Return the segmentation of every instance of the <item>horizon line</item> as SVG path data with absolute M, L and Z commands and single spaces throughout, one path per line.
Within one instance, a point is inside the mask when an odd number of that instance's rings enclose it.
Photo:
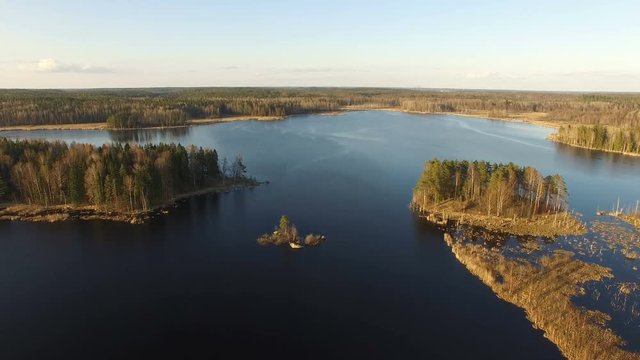
M 608 90 L 544 90 L 522 89 L 501 89 L 449 87 L 411 87 L 389 86 L 341 86 L 337 85 L 329 86 L 312 86 L 294 85 L 266 86 L 258 85 L 260 86 L 159 86 L 123 87 L 64 87 L 56 88 L 44 87 L 42 88 L 0 87 L 0 91 L 14 90 L 29 91 L 87 91 L 110 90 L 125 90 L 182 89 L 355 89 L 405 90 L 410 91 L 461 91 L 512 92 L 544 93 L 587 94 L 617 94 L 640 95 L 640 91 Z

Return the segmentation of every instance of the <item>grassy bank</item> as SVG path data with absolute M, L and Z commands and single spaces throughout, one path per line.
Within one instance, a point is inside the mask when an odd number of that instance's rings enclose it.
M 640 216 L 638 215 L 621 214 L 616 217 L 618 217 L 623 220 L 635 227 L 635 228 L 640 229 Z
M 586 229 L 583 223 L 572 214 L 566 212 L 549 215 L 537 215 L 531 218 L 503 217 L 478 213 L 473 211 L 469 212 L 455 211 L 448 207 L 442 206 L 428 209 L 421 211 L 421 217 L 437 225 L 445 225 L 449 224 L 462 225 L 485 229 L 491 232 L 520 236 L 528 236 L 553 237 L 565 235 L 581 235 L 586 233 Z

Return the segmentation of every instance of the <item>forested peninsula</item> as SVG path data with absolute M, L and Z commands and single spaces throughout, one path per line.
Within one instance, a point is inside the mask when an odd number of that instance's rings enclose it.
M 179 199 L 199 194 L 256 185 L 257 181 L 246 177 L 246 168 L 240 156 L 230 163 L 225 159 L 220 164 L 216 150 L 171 144 L 146 145 L 108 144 L 97 147 L 85 144 L 39 141 L 19 141 L 0 139 L 0 219 L 43 221 L 54 221 L 72 218 L 89 219 L 103 219 L 134 222 L 142 222 L 155 210 L 171 204 Z
M 590 149 L 633 155 L 640 155 L 640 128 L 624 128 L 608 127 L 600 125 L 581 125 L 577 126 L 567 125 L 559 128 L 558 131 L 550 136 L 551 140 L 573 146 Z
M 147 88 L 139 89 L 32 90 L 0 89 L 0 128 L 26 129 L 39 126 L 54 128 L 74 127 L 122 129 L 156 127 L 171 127 L 238 119 L 279 119 L 289 115 L 360 110 L 390 110 L 429 114 L 441 113 L 530 122 L 561 129 L 550 139 L 570 145 L 629 154 L 640 154 L 640 94 L 579 93 L 431 89 L 347 88 Z M 607 134 L 601 136 L 602 128 Z
M 494 164 L 484 161 L 434 160 L 426 162 L 424 170 L 413 192 L 411 207 L 428 220 L 439 225 L 464 224 L 506 234 L 553 237 L 557 235 L 580 234 L 586 232 L 583 224 L 568 212 L 568 193 L 564 179 L 559 175 L 543 176 L 536 168 L 512 164 Z

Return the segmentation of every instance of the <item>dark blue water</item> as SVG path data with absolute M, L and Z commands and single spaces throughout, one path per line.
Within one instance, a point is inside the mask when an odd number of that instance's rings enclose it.
M 545 173 L 558 172 L 568 180 L 572 207 L 587 215 L 618 200 L 631 204 L 640 198 L 640 159 L 573 150 L 543 140 L 550 130 L 526 125 L 446 116 L 421 116 L 380 112 L 359 112 L 336 116 L 300 116 L 277 122 L 238 122 L 175 130 L 127 132 L 65 131 L 2 133 L 10 137 L 40 137 L 98 144 L 111 141 L 176 142 L 213 147 L 223 156 L 243 155 L 251 175 L 271 183 L 254 189 L 194 198 L 145 226 L 96 221 L 46 224 L 0 222 L 0 358 L 84 357 L 95 358 L 171 356 L 179 358 L 244 357 L 327 358 L 560 358 L 557 349 L 529 324 L 521 310 L 500 300 L 458 263 L 442 240 L 442 233 L 418 220 L 406 207 L 425 160 L 435 157 L 515 162 L 535 166 Z M 318 248 L 296 250 L 256 245 L 256 236 L 273 229 L 281 214 L 287 214 L 303 233 L 323 232 L 329 239 Z

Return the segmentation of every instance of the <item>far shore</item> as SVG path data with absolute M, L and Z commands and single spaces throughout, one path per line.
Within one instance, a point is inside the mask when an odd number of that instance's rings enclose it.
M 183 128 L 192 126 L 241 121 L 276 121 L 288 118 L 290 116 L 259 116 L 244 115 L 240 116 L 229 116 L 214 118 L 195 119 L 187 121 L 186 125 L 145 127 L 135 128 L 109 128 L 106 123 L 55 124 L 47 125 L 18 125 L 14 126 L 0 127 L 0 132 L 5 131 L 31 131 L 54 130 L 74 130 L 123 131 L 157 129 L 162 129 Z M 547 114 L 544 113 L 530 113 L 514 114 L 514 117 L 495 117 L 488 113 L 479 112 L 475 113 L 437 112 L 425 112 L 405 110 L 398 108 L 355 106 L 348 106 L 335 111 L 318 112 L 312 114 L 328 116 L 337 116 L 348 112 L 357 111 L 383 111 L 422 115 L 446 115 L 486 119 L 491 120 L 525 124 L 555 129 L 567 124 L 560 122 L 556 122 L 539 119 Z M 551 134 L 546 140 L 554 142 L 585 149 L 619 154 L 629 156 L 640 156 L 640 154 L 593 148 L 570 144 L 559 141 Z
M 274 121 L 283 120 L 289 116 L 262 116 L 242 115 L 240 116 L 228 116 L 212 118 L 196 119 L 189 120 L 185 125 L 144 127 L 136 128 L 109 128 L 106 123 L 55 124 L 41 125 L 18 125 L 14 126 L 0 127 L 0 131 L 25 131 L 48 130 L 104 130 L 115 131 L 128 130 L 161 129 L 180 128 L 198 125 L 254 120 L 255 121 Z M 426 112 L 410 111 L 397 108 L 357 106 L 349 106 L 333 111 L 318 112 L 313 114 L 328 116 L 336 116 L 355 111 L 380 111 L 399 112 L 411 114 L 428 115 L 448 115 L 479 118 L 519 123 L 523 123 L 552 128 L 559 128 L 562 124 L 541 120 L 534 118 L 546 115 L 542 113 L 530 113 L 519 115 L 513 118 L 492 117 L 489 113 L 478 113 L 474 114 L 466 113 L 444 112 Z
M 561 141 L 560 141 L 556 138 L 555 134 L 551 134 L 546 138 L 549 142 L 550 141 L 572 147 L 589 150 L 594 151 L 599 151 L 603 152 L 623 155 L 628 156 L 636 156 L 636 157 L 640 156 L 640 153 L 634 153 L 618 151 L 591 147 L 584 146 L 572 144 Z
M 251 179 L 243 179 L 202 189 L 195 191 L 174 196 L 171 200 L 166 203 L 152 207 L 146 210 L 125 211 L 121 211 L 89 205 L 77 205 L 69 204 L 45 206 L 43 205 L 21 204 L 11 203 L 0 204 L 0 220 L 40 222 L 56 222 L 68 220 L 105 220 L 119 222 L 124 222 L 134 224 L 141 224 L 159 214 L 164 214 L 168 212 L 168 208 L 172 207 L 181 200 L 189 198 L 212 193 L 227 192 L 260 185 L 261 183 Z
M 181 128 L 196 125 L 201 125 L 217 123 L 224 123 L 228 122 L 253 120 L 258 121 L 275 121 L 284 119 L 286 116 L 244 116 L 230 116 L 215 118 L 196 119 L 190 120 L 184 125 L 168 126 L 141 127 L 139 128 L 109 128 L 106 122 L 102 123 L 59 124 L 37 125 L 18 125 L 14 126 L 0 127 L 0 131 L 27 131 L 50 130 L 102 130 L 117 131 L 136 130 Z
M 345 111 L 380 111 L 399 112 L 411 114 L 426 115 L 448 115 L 465 117 L 480 118 L 484 119 L 527 124 L 556 129 L 561 127 L 564 124 L 544 120 L 536 119 L 536 117 L 541 117 L 547 114 L 545 113 L 526 113 L 514 115 L 514 117 L 496 117 L 492 116 L 488 113 L 484 113 L 480 112 L 476 113 L 437 112 L 426 112 L 405 110 L 398 108 L 370 108 L 353 106 L 355 107 L 347 107 L 342 109 Z

